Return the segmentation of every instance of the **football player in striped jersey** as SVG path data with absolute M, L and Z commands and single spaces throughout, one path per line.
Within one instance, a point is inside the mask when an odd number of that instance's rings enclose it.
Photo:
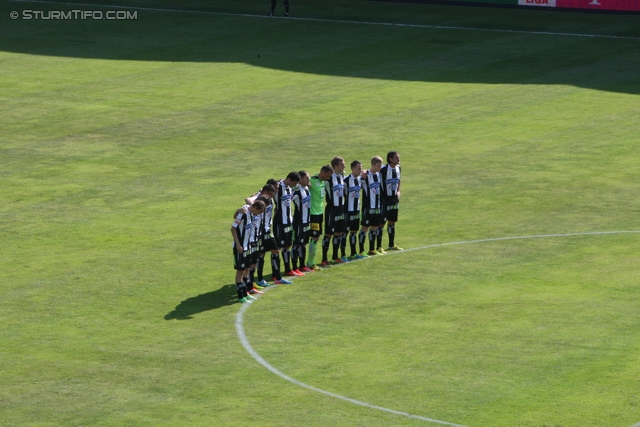
M 285 179 L 280 181 L 279 188 L 275 198 L 275 207 L 273 219 L 274 223 L 274 235 L 279 248 L 281 249 L 285 270 L 285 275 L 290 276 L 297 276 L 291 270 L 291 248 L 293 241 L 293 208 L 292 204 L 293 188 L 300 182 L 300 175 L 296 172 L 290 172 Z
M 345 229 L 345 198 L 343 173 L 345 166 L 343 157 L 334 157 L 331 161 L 331 165 L 334 171 L 333 175 L 325 182 L 326 195 L 325 222 L 325 233 L 322 244 L 323 248 L 323 255 L 322 266 L 325 267 L 331 265 L 328 260 L 328 252 L 331 241 L 333 238 L 333 263 L 345 263 L 342 259 L 338 257 L 342 236 Z
M 279 181 L 273 179 L 269 179 L 266 184 L 258 194 L 244 199 L 247 204 L 253 203 L 258 197 L 262 196 L 268 199 L 265 210 L 262 215 L 260 232 L 257 268 L 256 267 L 258 283 L 254 286 L 259 289 L 270 285 L 264 278 L 264 259 L 266 252 L 270 252 L 271 256 L 272 273 L 271 277 L 276 281 L 276 284 L 291 284 L 285 279 L 283 279 L 279 269 L 280 263 L 279 258 L 280 258 L 278 246 L 272 232 L 273 214 L 274 205 L 273 198 L 279 187 Z
M 378 232 L 378 228 L 383 219 L 382 210 L 382 180 L 380 174 L 380 170 L 382 166 L 382 158 L 378 156 L 374 156 L 371 160 L 371 168 L 363 174 L 362 183 L 363 192 L 362 211 L 362 227 L 359 234 L 360 256 L 366 256 L 381 255 L 375 248 L 376 239 Z M 369 252 L 365 253 L 364 245 L 368 231 L 369 238 Z
M 398 219 L 398 215 L 400 195 L 401 176 L 400 157 L 398 151 L 390 151 L 387 155 L 387 164 L 381 168 L 380 174 L 382 179 L 383 199 L 383 221 L 380 226 L 380 230 L 378 236 L 378 251 L 384 253 L 382 246 L 382 236 L 385 223 L 388 222 L 387 228 L 389 240 L 388 250 L 403 250 L 395 244 L 395 225 Z
M 305 265 L 307 246 L 309 242 L 311 221 L 310 217 L 311 195 L 309 189 L 310 176 L 306 171 L 302 170 L 298 172 L 300 176 L 300 182 L 296 187 L 293 194 L 293 203 L 295 208 L 293 217 L 294 239 L 292 254 L 292 272 L 297 275 L 304 275 L 304 272 L 313 272 L 313 270 Z
M 235 219 L 231 228 L 231 232 L 233 239 L 234 270 L 236 270 L 235 281 L 239 301 L 243 303 L 249 302 L 254 298 L 249 295 L 246 285 L 248 281 L 250 267 L 253 262 L 253 256 L 255 248 L 255 244 L 258 234 L 259 216 L 265 209 L 265 204 L 261 201 L 255 201 L 251 205 L 238 209 L 235 213 Z
M 357 253 L 357 247 L 358 231 L 360 227 L 361 193 L 361 185 L 362 163 L 355 159 L 350 165 L 351 169 L 351 173 L 344 180 L 345 184 L 346 202 L 346 230 L 350 245 L 350 255 L 349 259 L 361 259 L 365 257 Z M 346 236 L 342 239 L 341 252 L 344 257 L 345 254 L 346 240 Z

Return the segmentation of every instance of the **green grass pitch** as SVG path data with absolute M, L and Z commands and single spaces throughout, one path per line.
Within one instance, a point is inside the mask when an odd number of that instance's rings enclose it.
M 409 250 L 315 273 L 270 290 L 243 313 L 243 328 L 253 349 L 279 371 L 307 385 L 383 408 L 469 427 L 632 427 L 640 423 L 640 233 L 590 234 L 580 233 L 640 230 L 640 18 L 636 15 L 606 15 L 343 0 L 292 0 L 289 20 L 279 0 L 275 17 L 268 19 L 268 1 L 124 1 L 43 3 L 0 1 L 0 417 L 2 426 L 428 426 L 434 423 L 352 404 L 287 382 L 256 362 L 239 341 L 229 230 L 233 211 L 268 179 L 302 168 L 314 173 L 334 155 L 364 161 L 393 149 L 400 151 L 404 180 L 396 243 Z M 136 20 L 23 20 L 24 10 L 64 11 L 73 10 L 137 10 Z M 568 236 L 474 242 L 480 239 L 572 233 Z

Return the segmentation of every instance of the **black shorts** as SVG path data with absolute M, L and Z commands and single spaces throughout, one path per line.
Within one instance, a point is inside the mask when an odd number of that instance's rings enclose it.
M 257 264 L 259 257 L 259 244 L 260 243 L 256 242 L 251 244 L 252 246 L 250 250 L 251 254 L 245 257 L 250 266 L 253 265 Z
M 294 245 L 299 246 L 303 246 L 309 243 L 309 239 L 311 234 L 311 228 L 310 224 L 294 224 L 294 232 L 293 241 Z
M 311 215 L 310 218 L 311 222 L 310 227 L 310 236 L 313 237 L 318 237 L 322 236 L 323 215 L 321 214 L 319 215 Z
M 362 214 L 362 225 L 368 227 L 372 226 L 377 227 L 381 224 L 383 220 L 382 209 L 363 209 Z
M 252 254 L 250 249 L 241 253 L 239 253 L 234 245 L 233 247 L 234 265 L 235 270 L 243 271 L 250 268 L 251 262 L 251 258 Z
M 270 234 L 262 237 L 259 252 L 264 253 L 269 252 L 273 250 L 278 250 L 278 247 L 275 238 Z
M 360 227 L 360 216 L 359 212 L 349 212 L 346 216 L 346 231 L 358 231 Z
M 346 227 L 345 215 L 344 211 L 327 210 L 326 214 L 325 223 L 325 233 L 328 234 L 341 233 L 345 231 Z
M 383 222 L 390 221 L 397 222 L 398 218 L 398 211 L 399 206 L 397 203 L 393 205 L 389 205 L 385 206 Z
M 293 226 L 291 225 L 285 226 L 278 224 L 274 226 L 274 234 L 276 242 L 279 248 L 284 248 L 292 246 L 293 238 Z

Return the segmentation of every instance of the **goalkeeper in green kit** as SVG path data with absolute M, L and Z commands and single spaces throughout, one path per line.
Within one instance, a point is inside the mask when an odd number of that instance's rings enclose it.
M 309 245 L 307 264 L 308 267 L 316 271 L 321 269 L 314 261 L 318 245 L 319 239 L 323 232 L 322 228 L 323 220 L 325 193 L 325 181 L 333 175 L 333 169 L 330 165 L 326 165 L 321 168 L 319 174 L 315 175 L 310 178 L 309 188 L 311 197 L 310 217 L 311 225 L 311 239 Z

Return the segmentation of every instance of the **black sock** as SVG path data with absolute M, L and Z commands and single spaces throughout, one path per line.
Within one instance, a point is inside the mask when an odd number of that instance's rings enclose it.
M 340 247 L 341 240 L 340 236 L 334 236 L 333 239 L 333 255 L 332 259 L 337 259 L 338 257 L 338 251 Z
M 354 232 L 349 234 L 351 256 L 355 256 L 357 252 L 356 249 L 357 238 L 357 234 Z
M 292 268 L 293 270 L 297 270 L 299 255 L 299 248 L 298 246 L 294 246 L 291 252 L 292 257 Z
M 329 245 L 331 241 L 331 237 L 329 236 L 324 236 L 322 242 L 322 260 L 323 262 L 328 261 L 328 257 Z
M 367 232 L 361 230 L 359 233 L 358 237 L 359 241 L 359 246 L 360 252 L 364 252 L 365 251 L 364 246 L 365 248 L 365 244 Z
M 242 299 L 244 297 L 244 293 L 243 290 L 244 284 L 242 283 L 236 283 L 236 287 L 238 298 L 238 299 Z
M 370 251 L 374 251 L 375 249 L 375 243 L 377 232 L 377 230 L 369 230 L 369 247 Z
M 271 253 L 272 273 L 272 278 L 275 278 L 275 280 L 281 280 L 282 278 L 280 270 L 280 258 L 279 253 Z
M 305 266 L 306 252 L 306 246 L 300 246 L 299 249 L 299 260 L 300 260 L 299 264 L 301 268 Z
M 395 244 L 394 245 L 395 237 L 395 225 L 388 225 L 387 230 L 388 230 L 389 242 L 389 247 L 393 247 Z
M 263 253 L 259 254 L 259 255 L 257 267 L 257 277 L 259 282 L 263 281 L 264 279 L 263 273 L 264 267 L 264 255 Z
M 377 231 L 377 248 L 381 248 L 382 246 L 382 234 L 383 230 L 382 228 L 378 228 Z
M 290 263 L 291 253 L 290 249 L 283 248 L 282 250 L 284 266 L 285 266 L 285 273 L 290 272 L 291 268 Z
M 246 297 L 248 295 L 247 290 L 248 292 L 246 285 L 244 281 L 244 277 L 243 276 L 243 281 L 240 285 L 240 287 L 242 298 Z

